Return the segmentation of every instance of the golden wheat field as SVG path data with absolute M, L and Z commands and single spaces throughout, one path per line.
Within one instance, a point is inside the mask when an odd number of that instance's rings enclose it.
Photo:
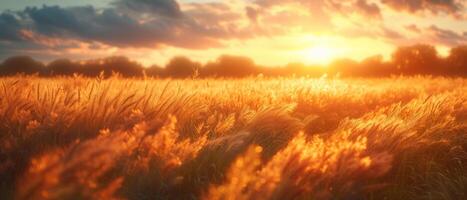
M 237 80 L 203 79 L 172 80 L 168 79 L 143 79 L 63 77 L 47 78 L 17 76 L 0 79 L 0 199 L 203 199 L 207 200 L 272 199 L 467 199 L 467 80 L 425 77 L 395 77 L 382 79 L 294 78 L 270 78 L 255 77 Z

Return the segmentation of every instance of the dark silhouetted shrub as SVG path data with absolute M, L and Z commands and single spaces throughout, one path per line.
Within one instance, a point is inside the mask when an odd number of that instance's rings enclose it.
M 33 74 L 37 73 L 42 74 L 45 72 L 45 68 L 43 64 L 35 60 L 28 56 L 16 56 L 8 58 L 3 62 L 3 63 L 0 69 L 0 75 L 12 75 L 21 73 L 26 74 Z
M 201 64 L 192 61 L 186 57 L 180 56 L 176 56 L 178 57 L 175 57 L 166 65 L 165 72 L 166 75 L 176 78 L 186 78 L 192 76 L 198 71 L 201 66 Z

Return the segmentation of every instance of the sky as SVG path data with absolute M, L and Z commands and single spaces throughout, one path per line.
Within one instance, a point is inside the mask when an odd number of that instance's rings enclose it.
M 358 61 L 370 56 L 381 55 L 388 60 L 396 47 L 422 43 L 434 45 L 441 55 L 447 55 L 451 47 L 467 44 L 467 0 L 257 0 L 78 0 L 0 0 L 0 60 L 16 55 L 27 55 L 45 62 L 60 58 L 68 58 L 74 60 L 82 60 L 122 55 L 138 61 L 147 66 L 154 64 L 163 65 L 174 56 L 186 56 L 195 61 L 204 62 L 211 61 L 222 55 L 248 56 L 260 65 L 275 66 L 293 62 L 301 62 L 307 64 L 326 64 L 337 58 L 350 58 Z

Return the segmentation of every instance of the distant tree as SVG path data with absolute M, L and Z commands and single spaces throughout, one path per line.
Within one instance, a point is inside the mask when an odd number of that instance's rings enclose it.
M 209 76 L 232 77 L 243 77 L 251 75 L 258 74 L 259 70 L 251 58 L 239 56 L 224 55 L 219 57 L 216 61 L 208 63 L 204 66 L 202 74 Z
M 258 66 L 259 73 L 263 74 L 265 76 L 272 76 L 270 77 L 279 76 L 287 76 L 288 74 L 285 67 L 281 66 L 269 67 L 262 66 Z
M 80 72 L 82 75 L 89 76 L 93 77 L 98 76 L 101 71 L 104 70 L 102 64 L 103 66 L 103 59 L 96 59 L 92 60 L 88 60 L 81 62 L 81 72 Z M 109 73 L 108 71 L 107 73 Z
M 306 73 L 306 68 L 305 64 L 301 63 L 296 63 L 297 62 L 293 63 L 289 63 L 285 66 L 284 70 L 285 70 L 287 75 L 302 75 Z
M 455 47 L 451 49 L 450 54 L 447 59 L 446 67 L 450 72 L 450 74 L 460 76 L 467 76 L 467 45 L 463 45 L 461 46 Z
M 145 72 L 147 76 L 155 77 L 160 76 L 165 76 L 164 70 L 165 69 L 157 65 L 153 65 L 150 67 L 145 69 Z
M 37 73 L 41 74 L 45 72 L 45 69 L 44 64 L 35 60 L 28 56 L 16 56 L 8 58 L 3 62 L 3 63 L 0 69 L 0 75 L 12 75 L 20 73 L 28 74 L 32 74 Z
M 49 74 L 54 75 L 71 75 L 75 73 L 81 73 L 81 69 L 80 65 L 71 61 L 67 59 L 60 59 L 53 61 L 47 65 L 47 68 L 49 72 Z
M 440 60 L 436 50 L 433 46 L 422 44 L 412 46 L 400 47 L 393 53 L 392 60 L 396 68 L 397 72 L 408 75 L 421 74 L 435 74 L 439 72 L 440 68 Z
M 179 56 L 171 59 L 169 63 L 166 66 L 165 71 L 166 75 L 176 78 L 186 78 L 192 76 L 200 69 L 201 65 L 201 64 L 192 61 L 186 57 Z
M 116 72 L 121 74 L 121 75 L 129 77 L 140 76 L 142 75 L 143 67 L 143 66 L 136 62 L 130 60 L 126 57 L 122 56 L 113 56 L 115 57 L 110 57 L 103 59 L 101 65 L 102 71 L 104 71 L 108 73 Z
M 374 55 L 376 56 L 371 56 L 363 60 L 359 65 L 359 73 L 358 71 L 359 76 L 367 76 L 376 77 L 387 76 L 389 75 L 396 69 L 392 63 L 384 62 L 383 60 L 383 56 L 381 55 Z
M 419 74 L 426 75 L 451 75 L 467 77 L 467 45 L 458 46 L 451 49 L 449 56 L 441 59 L 433 46 L 422 44 L 400 47 L 392 54 L 392 60 L 388 62 L 383 61 L 383 57 L 379 55 L 369 57 L 360 62 L 349 59 L 336 59 L 326 67 L 304 65 L 303 63 L 290 63 L 285 66 L 273 67 L 257 66 L 253 60 L 247 57 L 227 55 L 221 56 L 214 61 L 209 62 L 202 67 L 200 63 L 195 62 L 184 56 L 173 57 L 164 68 L 154 65 L 146 69 L 142 65 L 123 56 L 116 56 L 79 62 L 74 62 L 67 59 L 59 59 L 49 63 L 46 67 L 41 63 L 28 56 L 16 56 L 8 58 L 0 65 L 0 75 L 13 75 L 18 73 L 31 74 L 38 73 L 42 75 L 69 75 L 77 73 L 87 76 L 98 76 L 102 71 L 106 77 L 114 73 L 118 73 L 126 77 L 138 77 L 143 76 L 143 72 L 148 76 L 183 78 L 199 75 L 203 76 L 232 77 L 237 78 L 261 74 L 265 76 L 276 76 L 303 75 L 316 77 L 326 73 L 332 75 L 339 74 L 343 76 L 372 77 L 388 76 L 392 74 L 415 75 Z
M 103 72 L 105 76 L 109 76 L 113 73 L 118 73 L 125 77 L 129 77 L 142 76 L 143 74 L 143 66 L 136 62 L 130 60 L 126 57 L 122 56 L 115 56 L 99 59 L 85 61 L 82 65 L 82 74 L 89 76 L 96 76 Z
M 310 66 L 299 62 L 294 62 L 296 63 L 289 63 L 283 67 L 276 67 L 279 75 L 284 76 L 288 76 L 292 75 L 299 76 L 305 76 L 318 77 L 325 73 L 325 68 L 321 66 Z
M 359 63 L 354 60 L 345 58 L 341 58 L 343 59 L 338 59 L 333 61 L 328 67 L 328 73 L 332 75 L 341 74 L 339 75 L 346 76 L 356 76 L 360 70 L 358 69 L 359 67 Z

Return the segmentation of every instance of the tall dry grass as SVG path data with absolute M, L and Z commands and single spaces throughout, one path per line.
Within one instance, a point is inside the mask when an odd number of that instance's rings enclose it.
M 467 198 L 467 81 L 463 79 L 420 77 L 396 77 L 384 79 L 359 79 L 251 78 L 238 80 L 220 79 L 192 79 L 188 80 L 100 78 L 90 79 L 77 76 L 48 79 L 33 77 L 16 76 L 0 79 L 0 199 L 463 199 Z

